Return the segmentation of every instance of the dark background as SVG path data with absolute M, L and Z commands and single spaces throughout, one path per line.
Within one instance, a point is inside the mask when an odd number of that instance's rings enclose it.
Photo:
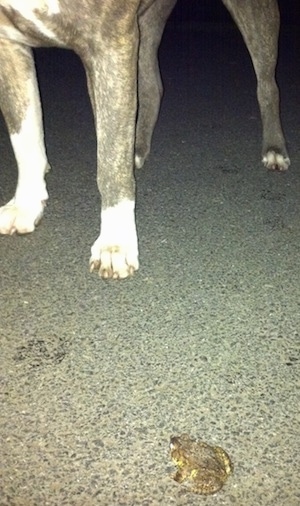
M 231 19 L 226 9 L 220 0 L 179 0 L 172 15 L 172 21 L 178 23 L 183 21 L 194 20 L 213 22 L 220 21 L 230 21 Z M 278 2 L 281 14 L 282 22 L 286 24 L 295 24 L 299 21 L 300 15 L 300 2 L 297 0 L 279 0 Z

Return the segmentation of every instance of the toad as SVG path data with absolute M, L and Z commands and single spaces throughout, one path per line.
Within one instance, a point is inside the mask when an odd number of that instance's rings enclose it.
M 171 458 L 178 468 L 177 473 L 173 476 L 174 480 L 180 483 L 185 482 L 188 489 L 193 492 L 201 494 L 212 494 L 220 490 L 233 470 L 233 466 L 229 456 L 221 447 L 213 447 L 202 441 L 198 441 L 191 439 L 187 433 L 180 436 L 172 436 L 170 442 Z

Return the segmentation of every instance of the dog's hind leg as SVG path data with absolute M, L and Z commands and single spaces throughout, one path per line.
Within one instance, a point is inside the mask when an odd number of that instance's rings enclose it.
M 277 0 L 249 0 L 245 1 L 235 0 L 223 0 L 224 5 L 228 8 L 242 34 L 251 57 L 257 78 L 257 96 L 260 108 L 263 130 L 262 160 L 266 168 L 283 171 L 287 169 L 290 164 L 280 120 L 279 101 L 279 93 L 275 78 L 277 60 L 280 19 Z
M 166 22 L 177 0 L 165 0 L 155 2 L 140 15 L 139 20 L 140 39 L 138 65 L 138 114 L 136 132 L 135 155 L 135 164 L 136 168 L 141 168 L 150 151 L 151 141 L 153 132 L 158 116 L 163 89 L 160 72 L 157 52 Z

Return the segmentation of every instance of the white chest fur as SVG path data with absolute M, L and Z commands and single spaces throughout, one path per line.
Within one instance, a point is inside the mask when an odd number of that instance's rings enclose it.
M 31 20 L 34 16 L 35 11 L 45 12 L 49 15 L 58 14 L 60 11 L 60 7 L 59 0 L 0 0 L 0 6 L 6 8 L 11 8 L 20 13 L 25 19 Z
M 48 25 L 48 23 L 52 16 L 60 13 L 60 7 L 59 0 L 0 0 L 0 16 L 2 8 L 4 14 L 12 23 L 7 23 L 5 22 L 0 24 L 0 33 L 3 37 L 23 43 L 31 45 L 31 40 L 28 36 L 26 28 L 26 25 L 30 25 L 32 31 L 33 26 L 37 36 L 39 39 L 40 36 L 60 45 L 58 38 Z M 20 18 L 22 22 L 20 25 Z

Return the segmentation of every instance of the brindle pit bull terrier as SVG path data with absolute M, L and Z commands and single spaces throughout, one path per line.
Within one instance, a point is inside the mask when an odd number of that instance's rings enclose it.
M 159 110 L 162 88 L 157 58 L 157 52 L 165 23 L 177 0 L 0 0 L 0 106 L 6 121 L 18 166 L 19 175 L 15 196 L 0 209 L 0 233 L 7 234 L 32 232 L 42 216 L 48 196 L 44 177 L 49 168 L 44 142 L 41 107 L 31 47 L 44 46 L 58 46 L 72 49 L 80 56 L 86 71 L 88 87 L 95 118 L 98 162 L 97 180 L 102 202 L 101 217 L 101 233 L 91 248 L 90 271 L 97 270 L 102 278 L 125 278 L 138 269 L 138 245 L 134 213 L 135 203 L 135 185 L 133 166 L 142 167 L 150 149 L 152 134 Z M 279 116 L 279 95 L 274 75 L 277 57 L 277 43 L 279 27 L 279 15 L 276 0 L 223 0 L 241 31 L 250 53 L 257 77 L 258 85 L 257 92 L 263 124 L 263 163 L 270 169 L 287 170 L 289 162 Z

